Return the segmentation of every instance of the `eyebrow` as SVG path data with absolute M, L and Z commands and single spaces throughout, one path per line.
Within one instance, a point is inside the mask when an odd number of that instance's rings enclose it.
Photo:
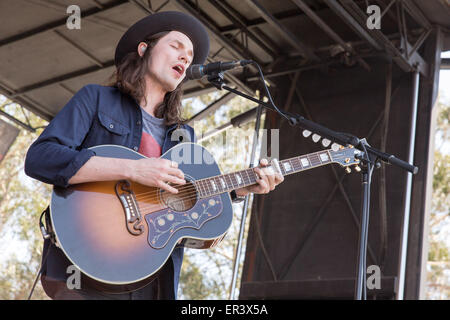
M 185 45 L 180 41 L 176 39 L 174 39 L 170 41 L 175 42 L 179 45 L 183 47 L 185 47 Z M 192 57 L 193 56 L 193 52 L 192 50 L 188 50 L 188 54 Z

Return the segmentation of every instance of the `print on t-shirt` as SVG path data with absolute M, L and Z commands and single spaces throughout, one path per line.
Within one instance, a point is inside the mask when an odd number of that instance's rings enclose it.
M 139 150 L 138 152 L 143 155 L 147 157 L 160 157 L 161 155 L 161 147 L 158 143 L 152 136 L 152 135 L 144 131 L 143 131 L 140 145 Z
M 141 109 L 142 115 L 143 125 L 143 129 L 141 141 L 140 146 L 138 152 L 143 155 L 147 157 L 160 157 L 162 152 L 162 145 L 165 137 L 166 127 L 163 118 L 158 118 L 154 117 L 145 111 Z

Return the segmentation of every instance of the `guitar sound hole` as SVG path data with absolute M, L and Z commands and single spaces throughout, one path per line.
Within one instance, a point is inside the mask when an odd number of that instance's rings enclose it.
M 162 201 L 166 206 L 175 211 L 186 211 L 192 208 L 196 204 L 197 200 L 197 191 L 194 184 L 187 180 L 189 179 L 185 176 L 186 183 L 183 185 L 178 185 L 171 183 L 167 183 L 171 186 L 177 189 L 179 193 L 175 194 L 165 190 L 160 189 L 160 196 Z

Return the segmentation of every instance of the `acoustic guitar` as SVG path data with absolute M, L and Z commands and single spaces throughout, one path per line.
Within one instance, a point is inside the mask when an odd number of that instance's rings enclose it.
M 114 293 L 135 290 L 151 282 L 169 257 L 176 246 L 203 249 L 214 247 L 223 239 L 231 224 L 233 215 L 230 191 L 257 183 L 257 176 L 252 168 L 226 174 L 222 174 L 212 155 L 203 147 L 194 143 L 179 143 L 160 157 L 178 162 L 178 168 L 184 172 L 186 184 L 180 185 L 170 184 L 179 190 L 176 195 L 159 188 L 146 186 L 127 180 L 84 183 L 73 185 L 67 188 L 54 187 L 50 205 L 50 218 L 56 244 L 73 264 L 81 270 L 84 280 L 91 281 L 90 285 L 104 291 Z M 357 155 L 360 152 L 352 147 L 342 147 L 336 151 L 329 149 L 280 161 L 271 160 L 270 167 L 284 176 L 336 162 L 344 167 L 360 164 Z M 111 145 L 102 145 L 91 148 L 97 156 L 130 159 L 140 159 L 146 157 L 126 147 Z

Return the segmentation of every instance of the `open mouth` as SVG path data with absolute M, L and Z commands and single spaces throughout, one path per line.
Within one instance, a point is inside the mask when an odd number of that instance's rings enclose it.
M 184 69 L 181 65 L 177 65 L 172 68 L 172 69 L 176 71 L 181 77 L 182 73 L 183 75 Z

